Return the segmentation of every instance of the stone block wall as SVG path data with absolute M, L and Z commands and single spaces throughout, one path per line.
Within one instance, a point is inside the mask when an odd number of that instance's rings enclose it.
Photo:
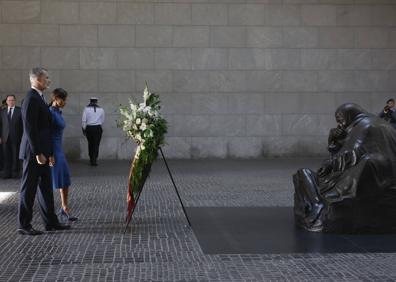
M 20 102 L 29 85 L 28 69 L 40 65 L 49 68 L 53 87 L 63 87 L 71 94 L 64 112 L 68 126 L 65 133 L 65 148 L 69 158 L 87 158 L 87 146 L 80 127 L 81 113 L 90 96 L 97 96 L 107 115 L 101 149 L 101 158 L 130 159 L 134 147 L 116 126 L 119 105 L 126 103 L 131 96 L 140 99 L 145 79 L 149 83 L 151 90 L 161 95 L 164 113 L 169 121 L 168 144 L 165 149 L 167 156 L 175 158 L 248 158 L 282 156 L 317 156 L 325 153 L 328 129 L 334 125 L 333 112 L 338 105 L 345 102 L 356 102 L 372 112 L 379 112 L 387 98 L 395 96 L 396 84 L 396 0 L 149 0 L 145 1 L 33 0 L 0 1 L 0 95 L 16 94 Z

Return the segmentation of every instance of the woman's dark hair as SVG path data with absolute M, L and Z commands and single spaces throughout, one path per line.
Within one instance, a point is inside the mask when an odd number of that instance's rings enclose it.
M 54 89 L 51 95 L 51 102 L 50 104 L 52 105 L 56 98 L 64 100 L 66 100 L 66 99 L 68 95 L 68 93 L 62 88 L 57 88 L 55 89 Z

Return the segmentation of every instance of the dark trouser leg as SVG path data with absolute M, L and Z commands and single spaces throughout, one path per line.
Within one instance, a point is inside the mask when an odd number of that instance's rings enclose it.
M 96 159 L 98 158 L 99 148 L 100 143 L 102 135 L 102 130 L 101 126 L 87 126 L 86 131 L 86 135 L 88 142 L 89 155 L 91 163 L 96 163 Z
M 98 157 L 99 152 L 99 148 L 102 135 L 102 129 L 101 127 L 97 127 L 96 130 L 94 137 L 94 154 L 95 162 Z
M 35 198 L 39 176 L 39 172 L 36 164 L 34 159 L 30 160 L 23 160 L 23 169 L 21 185 L 18 215 L 18 222 L 19 228 L 28 228 L 32 227 L 30 223 L 32 219 L 33 206 Z
M 38 199 L 40 210 L 41 215 L 45 225 L 50 226 L 58 225 L 59 222 L 55 213 L 54 208 L 54 202 L 52 186 L 51 171 L 49 165 L 44 165 L 40 167 L 40 174 L 39 189 Z
M 90 126 L 87 126 L 86 131 L 86 136 L 88 143 L 88 153 L 89 155 L 90 161 L 92 164 L 93 158 L 93 133 Z
M 8 148 L 10 156 L 9 165 L 10 163 L 10 174 L 14 176 L 17 176 L 19 173 L 19 145 L 9 139 L 9 140 L 7 143 L 9 142 Z
M 19 144 L 15 144 L 11 147 L 13 147 L 13 153 L 12 162 L 13 160 L 12 167 L 12 173 L 16 176 L 18 176 L 20 168 L 19 151 Z
M 3 144 L 4 162 L 4 177 L 11 177 L 12 165 L 13 150 L 12 146 L 13 147 L 9 139 L 5 144 Z
M 0 145 L 0 171 L 2 171 L 4 167 L 4 158 L 3 154 L 4 156 L 3 149 L 3 145 Z
M 93 163 L 94 157 L 94 138 L 95 134 L 94 127 L 92 126 L 87 126 L 86 131 L 86 135 L 88 143 L 88 151 L 91 164 Z
M 40 212 L 44 222 L 47 225 L 55 225 L 59 223 L 54 212 L 54 206 L 53 193 L 51 187 L 51 174 L 49 166 L 47 165 L 42 166 L 37 164 L 35 158 L 30 160 L 24 160 L 23 165 L 22 183 L 21 187 L 20 196 L 18 216 L 19 226 L 21 228 L 31 228 L 31 223 L 33 210 L 33 206 L 38 185 L 39 185 L 40 191 L 38 200 L 40 208 Z

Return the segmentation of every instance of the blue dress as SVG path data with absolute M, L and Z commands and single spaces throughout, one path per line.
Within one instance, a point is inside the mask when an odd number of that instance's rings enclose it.
M 51 133 L 52 139 L 53 153 L 55 160 L 55 165 L 51 168 L 52 180 L 52 185 L 53 189 L 68 188 L 71 184 L 69 168 L 62 148 L 63 131 L 66 126 L 65 122 L 62 116 L 62 112 L 58 108 L 54 107 L 50 107 L 50 111 L 52 115 L 52 124 Z

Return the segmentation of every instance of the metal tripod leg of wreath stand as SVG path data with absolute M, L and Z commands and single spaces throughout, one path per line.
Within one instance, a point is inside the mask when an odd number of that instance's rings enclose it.
M 178 198 L 183 210 L 185 216 L 189 225 L 190 227 L 191 225 L 191 224 L 188 216 L 184 206 L 181 198 L 174 180 L 171 172 L 167 163 L 166 159 L 164 155 L 161 146 L 159 149 L 163 159 L 169 175 L 176 192 Z

